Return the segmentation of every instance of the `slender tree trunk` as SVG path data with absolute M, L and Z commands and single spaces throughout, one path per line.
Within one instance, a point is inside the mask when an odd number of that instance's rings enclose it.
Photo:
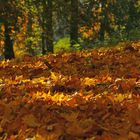
M 46 40 L 44 31 L 42 31 L 42 38 L 41 36 L 42 40 L 42 55 L 45 55 L 46 53 Z
M 102 3 L 102 10 L 101 17 L 102 17 L 100 22 L 101 26 L 100 27 L 99 37 L 100 41 L 104 41 L 105 37 L 105 32 L 108 31 L 109 33 L 109 25 L 106 25 L 110 23 L 108 23 L 107 12 L 106 2 L 107 4 L 106 0 L 103 0 Z
M 137 21 L 136 17 L 137 18 L 138 17 L 135 6 L 133 5 L 135 5 L 135 1 L 130 1 L 128 5 L 129 9 L 128 14 L 129 15 L 128 18 L 126 25 L 126 29 L 127 39 L 130 39 L 130 31 L 135 28 L 135 25 Z
M 42 3 L 43 8 L 43 12 L 42 12 L 41 16 L 40 20 L 41 18 L 40 22 L 42 30 L 41 39 L 42 43 L 41 47 L 42 45 L 42 55 L 45 55 L 46 53 L 46 48 L 47 50 L 46 45 L 46 7 L 47 9 L 46 3 L 44 0 Z
M 102 19 L 100 28 L 99 37 L 100 41 L 104 41 L 105 33 L 105 26 L 104 19 Z
M 8 23 L 6 22 L 4 23 L 5 29 L 5 34 L 4 32 L 5 36 L 5 40 L 4 51 L 4 55 L 5 59 L 10 59 L 15 58 L 13 47 L 13 41 L 10 37 L 11 28 L 10 28 Z
M 47 4 L 46 15 L 46 21 L 47 19 L 46 24 L 46 41 L 47 51 L 53 53 L 54 52 L 53 39 L 53 22 L 52 24 L 53 20 L 53 15 L 52 11 L 53 13 L 52 7 L 53 9 L 53 0 L 47 0 Z
M 33 20 L 32 22 L 32 16 L 29 12 L 28 17 L 28 23 L 27 28 L 28 36 L 31 37 L 32 37 L 32 30 L 33 32 L 32 26 L 33 22 L 32 24 Z M 35 55 L 35 53 L 32 47 L 32 42 L 33 44 L 32 40 L 29 40 L 28 44 L 27 42 L 27 47 L 29 54 L 34 55 Z
M 71 23 L 70 28 L 70 37 L 71 47 L 75 46 L 73 45 L 77 43 L 78 43 L 78 0 L 71 0 L 71 21 L 70 25 Z

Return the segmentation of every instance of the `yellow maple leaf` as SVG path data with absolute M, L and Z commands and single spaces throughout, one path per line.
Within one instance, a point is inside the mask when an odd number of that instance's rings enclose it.
M 52 72 L 51 73 L 51 79 L 55 81 L 58 81 L 59 77 L 56 73 Z
M 84 85 L 88 86 L 95 85 L 96 81 L 96 79 L 90 78 L 88 78 L 88 77 L 84 79 Z
M 113 99 L 117 102 L 122 102 L 125 98 L 126 97 L 122 94 L 119 94 Z

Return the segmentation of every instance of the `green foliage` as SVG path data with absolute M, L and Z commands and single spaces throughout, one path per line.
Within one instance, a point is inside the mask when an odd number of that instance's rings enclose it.
M 54 52 L 56 53 L 64 51 L 70 51 L 71 50 L 70 45 L 70 38 L 69 37 L 65 37 L 60 39 L 55 43 L 54 48 Z
M 140 28 L 136 28 L 136 29 L 131 30 L 129 34 L 129 39 L 132 40 L 139 40 L 140 38 Z
M 82 50 L 83 47 L 82 44 L 83 43 L 81 39 L 80 38 L 80 43 L 77 43 L 72 46 L 74 47 L 71 47 L 70 42 L 70 38 L 69 37 L 65 37 L 60 39 L 55 43 L 54 47 L 54 51 L 55 53 L 62 52 L 66 51 L 67 52 L 73 51 Z
M 73 45 L 75 51 L 76 50 L 82 50 L 82 48 L 81 44 L 77 43 Z

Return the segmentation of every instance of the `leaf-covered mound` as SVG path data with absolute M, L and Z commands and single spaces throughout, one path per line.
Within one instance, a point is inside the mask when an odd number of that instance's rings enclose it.
M 0 64 L 0 139 L 11 140 L 133 140 L 140 140 L 140 96 L 139 98 L 140 90 L 140 50 L 139 52 L 140 45 L 136 45 L 127 46 L 122 49 L 118 48 L 93 50 L 44 56 L 45 57 L 36 57 L 32 58 L 28 56 L 24 57 L 23 60 L 2 61 Z

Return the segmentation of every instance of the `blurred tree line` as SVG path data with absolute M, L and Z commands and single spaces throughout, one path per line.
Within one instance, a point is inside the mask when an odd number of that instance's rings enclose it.
M 140 40 L 140 0 L 0 0 L 0 46 L 5 59 L 11 59 L 15 57 L 15 52 L 23 49 L 30 54 L 33 55 L 53 53 L 56 48 L 55 44 L 63 38 L 69 38 L 70 46 L 71 50 L 93 47 L 96 45 L 117 43 L 117 42 L 129 40 Z

